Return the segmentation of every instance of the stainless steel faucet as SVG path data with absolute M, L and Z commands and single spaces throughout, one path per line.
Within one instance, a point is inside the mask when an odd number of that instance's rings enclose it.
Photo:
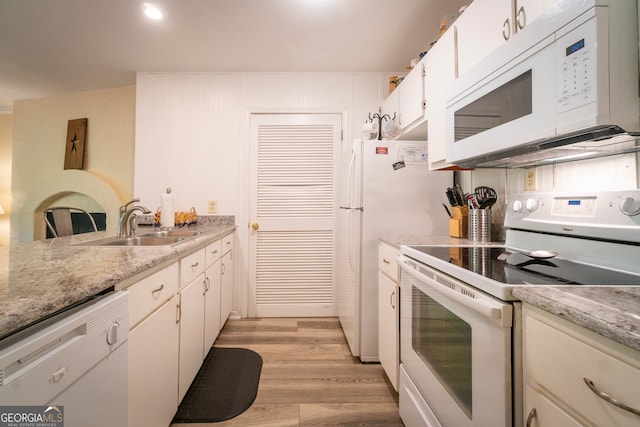
M 152 213 L 149 209 L 143 206 L 133 206 L 129 208 L 129 205 L 139 202 L 140 198 L 136 198 L 119 207 L 118 228 L 118 237 L 121 238 L 127 236 L 132 236 L 136 233 L 132 224 L 132 223 L 135 216 L 134 211 L 140 211 L 145 214 Z

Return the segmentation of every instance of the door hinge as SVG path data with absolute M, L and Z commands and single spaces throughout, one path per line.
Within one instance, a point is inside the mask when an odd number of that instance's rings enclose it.
M 342 128 L 341 131 L 340 136 L 342 142 L 344 139 L 344 132 Z

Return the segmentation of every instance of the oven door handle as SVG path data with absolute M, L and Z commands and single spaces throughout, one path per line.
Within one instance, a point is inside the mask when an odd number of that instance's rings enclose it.
M 503 327 L 511 327 L 512 308 L 510 304 L 503 303 L 491 299 L 477 290 L 471 287 L 454 280 L 448 279 L 448 284 L 443 284 L 426 275 L 419 271 L 420 266 L 401 255 L 397 260 L 402 270 L 415 278 L 422 284 L 436 291 L 493 321 Z

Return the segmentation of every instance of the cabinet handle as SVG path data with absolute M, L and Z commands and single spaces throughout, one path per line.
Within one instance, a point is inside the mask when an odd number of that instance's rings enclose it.
M 390 296 L 390 304 L 393 309 L 395 309 L 395 305 L 394 298 L 396 293 L 394 290 Z
M 533 408 L 532 408 L 527 418 L 526 425 L 526 427 L 531 427 L 531 424 L 533 420 L 537 418 L 537 412 L 535 407 Z
M 181 305 L 179 302 L 176 306 L 176 324 L 179 324 L 181 320 Z
M 509 39 L 511 35 L 510 23 L 508 18 L 507 18 L 504 23 L 502 29 L 502 34 L 505 41 Z
M 526 25 L 526 13 L 524 7 L 522 5 L 518 11 L 516 18 L 516 23 L 519 30 L 522 30 Z
M 585 384 L 599 397 L 615 406 L 632 413 L 636 415 L 640 415 L 640 409 L 629 406 L 614 398 L 610 396 L 606 393 L 597 388 L 597 387 L 592 380 L 586 377 L 583 377 Z
M 218 251 L 216 250 L 214 250 L 210 253 L 213 255 L 217 254 Z
M 223 263 L 221 263 L 221 275 L 224 275 L 226 270 L 225 264 Z
M 390 261 L 386 260 L 388 259 L 383 259 L 383 263 L 388 264 L 390 264 Z
M 197 263 L 191 265 L 191 267 L 194 271 L 199 265 L 199 262 L 195 262 Z
M 151 291 L 152 294 L 155 298 L 155 294 L 163 290 L 164 289 L 164 285 L 163 283 L 160 287 L 155 289 Z

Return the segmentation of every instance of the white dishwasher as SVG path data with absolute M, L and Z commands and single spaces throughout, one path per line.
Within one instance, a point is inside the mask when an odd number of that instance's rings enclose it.
M 43 405 L 61 407 L 64 427 L 81 427 L 88 426 L 103 427 L 126 426 L 128 409 L 127 383 L 128 365 L 127 343 L 128 335 L 128 292 L 112 292 L 75 307 L 8 337 L 0 342 L 0 405 L 5 411 L 7 406 L 36 406 Z

